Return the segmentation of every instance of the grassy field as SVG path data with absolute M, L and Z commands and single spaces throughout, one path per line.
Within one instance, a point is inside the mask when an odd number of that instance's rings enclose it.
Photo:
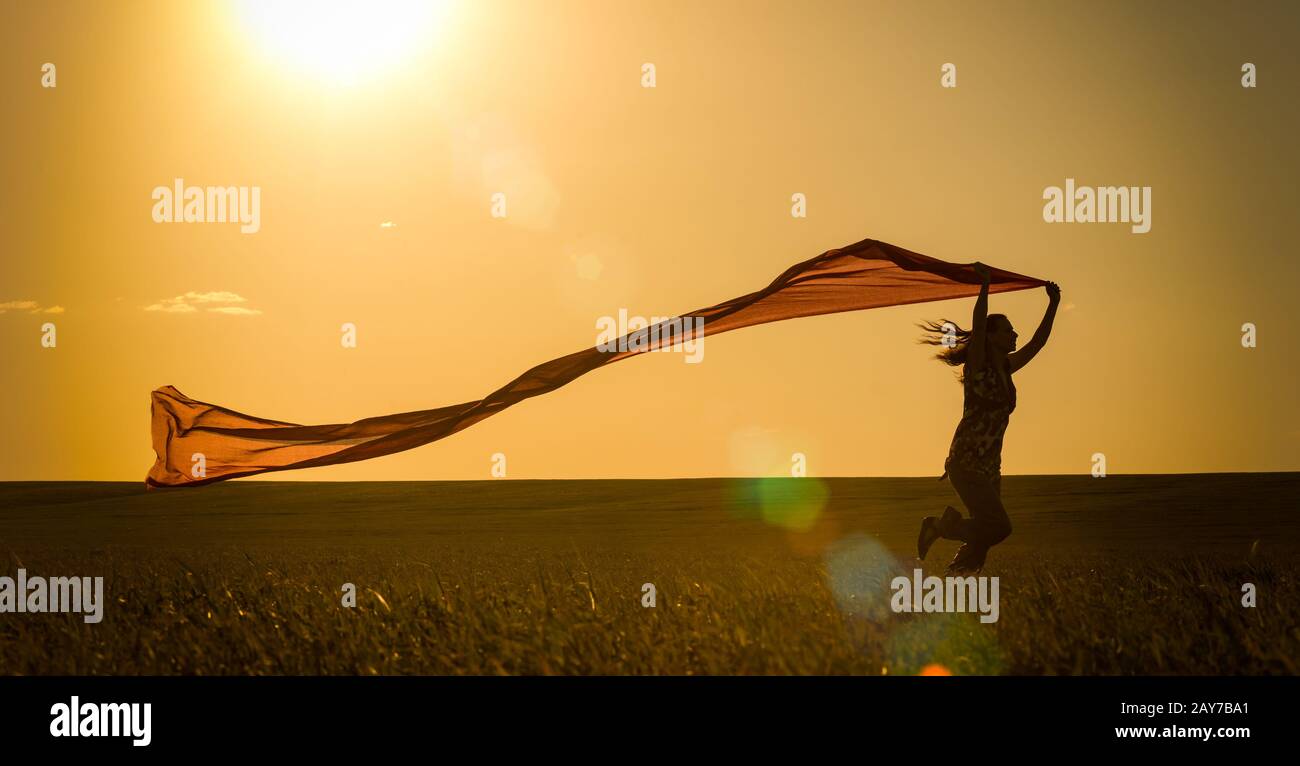
M 956 501 L 948 484 L 929 479 L 823 479 L 369 483 L 234 482 L 196 489 L 147 491 L 137 483 L 0 483 L 0 575 L 105 576 L 105 618 L 92 626 L 74 614 L 0 614 L 0 674 L 914 674 L 935 665 L 957 674 L 1296 674 L 1300 660 L 1300 474 L 1225 474 L 1217 475 L 1004 478 L 1003 494 L 1016 531 L 991 554 L 984 574 L 1000 577 L 1000 620 L 982 625 L 974 614 L 896 614 L 888 609 L 890 577 L 912 573 L 918 519 Z M 940 576 L 955 544 L 939 542 L 924 569 Z M 1242 607 L 1242 584 L 1257 586 L 1258 607 Z M 356 585 L 356 607 L 342 606 L 344 582 Z M 644 583 L 656 586 L 656 606 L 642 606 Z

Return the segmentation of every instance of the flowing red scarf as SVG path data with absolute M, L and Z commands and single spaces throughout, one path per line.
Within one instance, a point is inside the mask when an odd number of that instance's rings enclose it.
M 552 391 L 599 367 L 681 341 L 682 336 L 647 328 L 626 334 L 612 351 L 593 346 L 537 365 L 483 399 L 434 409 L 373 417 L 346 424 L 306 426 L 251 416 L 189 398 L 170 385 L 152 392 L 152 443 L 158 458 L 145 479 L 149 487 L 195 486 L 262 473 L 358 461 L 406 450 L 447 437 L 528 398 Z M 978 295 L 980 282 L 971 265 L 949 263 L 876 240 L 867 239 L 846 247 L 832 250 L 792 266 L 762 290 L 682 315 L 702 322 L 703 336 L 755 325 L 802 317 Z M 1043 285 L 1045 281 L 991 268 L 990 293 L 1020 290 Z

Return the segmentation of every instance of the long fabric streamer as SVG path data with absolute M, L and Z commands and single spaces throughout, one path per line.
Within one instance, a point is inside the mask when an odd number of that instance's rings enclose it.
M 980 282 L 971 265 L 950 263 L 868 238 L 847 247 L 832 250 L 790 267 L 766 288 L 679 317 L 693 322 L 664 323 L 626 334 L 611 351 L 594 346 L 539 364 L 481 400 L 432 409 L 368 418 L 351 423 L 307 426 L 246 415 L 227 408 L 191 399 L 170 385 L 152 392 L 152 444 L 158 458 L 145 479 L 148 487 L 189 487 L 263 473 L 359 461 L 403 451 L 443 439 L 521 401 L 554 390 L 595 369 L 632 356 L 677 344 L 703 333 L 704 337 L 744 327 L 802 317 L 975 296 Z M 990 293 L 1023 290 L 1046 284 L 1043 280 L 991 268 Z M 686 337 L 682 326 L 698 334 Z

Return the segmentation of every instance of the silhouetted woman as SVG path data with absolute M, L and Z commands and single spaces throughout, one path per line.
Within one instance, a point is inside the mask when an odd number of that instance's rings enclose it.
M 922 342 L 946 347 L 935 356 L 950 366 L 963 365 L 964 408 L 945 463 L 945 472 L 970 514 L 968 519 L 949 505 L 940 518 L 929 516 L 922 520 L 918 541 L 918 557 L 923 560 L 932 544 L 940 538 L 964 542 L 948 568 L 948 574 L 963 575 L 978 573 L 984 565 L 988 549 L 1010 536 L 1012 527 L 1000 497 L 1002 440 L 1011 414 L 1016 405 L 1016 391 L 1011 375 L 1032 360 L 1047 342 L 1060 299 L 1060 289 L 1054 282 L 1045 285 L 1050 303 L 1034 335 L 1025 348 L 1015 351 L 1018 334 L 1004 314 L 987 315 L 990 272 L 981 262 L 974 267 L 982 281 L 969 332 L 950 322 L 922 324 L 929 334 Z

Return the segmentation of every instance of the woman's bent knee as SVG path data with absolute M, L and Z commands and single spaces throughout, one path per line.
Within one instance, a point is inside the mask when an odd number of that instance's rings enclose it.
M 1002 520 L 994 524 L 990 530 L 991 536 L 990 544 L 996 544 L 1002 542 L 1010 536 L 1012 531 L 1012 527 L 1009 520 Z

